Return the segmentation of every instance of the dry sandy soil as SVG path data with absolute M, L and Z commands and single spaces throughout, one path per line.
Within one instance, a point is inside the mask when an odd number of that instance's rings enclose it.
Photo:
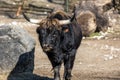
M 88 39 L 84 39 L 82 42 L 82 43 L 77 52 L 77 54 L 74 67 L 72 73 L 72 80 L 120 80 L 120 38 L 116 37 L 114 37 L 114 38 L 98 40 Z M 37 43 L 36 45 L 35 62 L 35 68 L 34 73 L 41 76 L 52 78 L 53 74 L 53 72 L 51 70 L 52 68 L 47 57 L 42 51 L 39 45 L 36 34 L 34 34 L 34 38 L 35 38 Z M 62 65 L 61 72 L 61 76 L 63 73 L 63 67 Z M 33 33 L 32 34 L 33 36 Z
M 116 33 L 114 36 L 110 34 L 111 35 L 107 38 L 109 39 L 99 39 L 101 40 L 93 39 L 83 39 L 81 45 L 78 50 L 77 53 L 77 54 L 74 67 L 72 73 L 72 80 L 120 80 L 120 33 Z M 39 44 L 36 32 L 36 25 L 29 23 L 22 19 L 19 20 L 15 19 L 8 19 L 3 16 L 1 16 L 5 18 L 0 22 L 0 25 L 7 22 L 8 23 L 16 25 L 17 22 L 17 25 L 22 25 L 21 27 L 27 30 L 30 34 L 36 41 L 35 58 L 35 63 L 34 70 L 33 74 L 36 75 L 37 78 L 31 80 L 51 80 L 53 77 L 53 71 L 51 71 L 52 68 L 50 63 L 47 57 L 43 51 L 42 50 Z M 62 77 L 64 69 L 63 70 L 63 65 L 61 68 L 61 77 Z

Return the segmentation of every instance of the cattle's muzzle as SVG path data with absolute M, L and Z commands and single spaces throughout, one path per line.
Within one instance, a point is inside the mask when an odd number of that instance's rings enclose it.
M 51 45 L 47 44 L 43 44 L 43 51 L 47 52 L 48 51 L 52 50 L 53 48 Z

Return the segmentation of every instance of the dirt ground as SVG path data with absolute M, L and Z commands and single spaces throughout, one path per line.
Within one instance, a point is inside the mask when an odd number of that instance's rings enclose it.
M 117 34 L 113 36 L 112 34 L 106 39 L 99 39 L 101 40 L 93 39 L 83 39 L 81 45 L 78 50 L 74 66 L 72 73 L 72 80 L 120 80 L 120 33 L 115 33 Z M 6 17 L 2 16 L 2 18 L 4 18 L 1 22 L 0 20 L 0 25 L 3 25 L 4 22 L 5 24 L 7 19 L 7 22 L 7 23 L 16 25 L 17 22 L 17 25 L 22 25 L 21 27 L 28 31 L 32 37 L 36 40 L 35 57 L 35 63 L 34 70 L 33 74 L 38 76 L 36 77 L 42 77 L 34 80 L 51 80 L 53 77 L 53 71 L 51 71 L 52 68 L 50 63 L 47 57 L 43 51 L 42 50 L 39 44 L 37 35 L 35 31 L 36 31 L 36 25 L 29 23 L 22 19 L 18 20 L 14 19 L 8 19 Z M 61 79 L 63 74 L 64 69 L 63 65 L 62 64 L 61 71 Z
M 75 63 L 72 74 L 73 76 L 72 80 L 120 80 L 120 64 L 119 59 L 120 61 L 120 45 L 119 40 L 98 40 L 83 40 L 81 45 L 77 52 L 77 54 L 76 58 Z M 40 51 L 38 52 L 40 53 L 36 52 L 36 59 L 35 61 L 36 65 L 34 73 L 40 75 L 45 76 L 52 77 L 53 74 L 51 70 L 51 66 L 47 58 L 43 53 L 44 52 Z M 62 68 L 61 74 L 63 73 L 63 69 Z M 116 50 L 113 50 L 114 49 Z
M 72 73 L 72 80 L 120 80 L 120 57 L 120 44 L 119 42 L 120 40 L 83 40 L 81 45 L 77 52 L 77 54 L 74 67 Z M 53 75 L 52 71 L 51 70 L 51 66 L 46 56 L 42 51 L 38 51 L 37 53 L 36 51 L 36 59 L 35 61 L 36 65 L 34 73 L 38 75 L 50 77 L 50 79 Z M 61 70 L 61 76 L 63 73 L 63 66 Z

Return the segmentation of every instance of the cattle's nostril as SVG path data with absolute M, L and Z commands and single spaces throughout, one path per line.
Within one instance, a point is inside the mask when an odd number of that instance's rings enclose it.
M 43 44 L 43 47 L 48 47 L 50 45 L 46 44 Z
M 48 51 L 52 50 L 52 47 L 48 44 L 43 44 L 43 49 L 44 51 Z
M 53 47 L 48 44 L 43 44 L 43 48 L 50 48 L 51 49 Z

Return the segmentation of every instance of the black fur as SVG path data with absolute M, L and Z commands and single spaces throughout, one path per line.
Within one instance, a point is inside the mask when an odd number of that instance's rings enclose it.
M 74 21 L 72 17 L 73 22 L 70 24 L 65 25 L 61 25 L 57 24 L 57 21 L 55 25 L 54 23 L 53 25 L 52 20 L 57 19 L 59 22 L 59 20 L 63 20 L 70 19 L 70 17 L 66 14 L 62 12 L 55 12 L 57 13 L 52 13 L 51 16 L 48 17 L 46 21 L 42 21 L 45 23 L 40 23 L 40 27 L 37 28 L 37 32 L 39 36 L 39 40 L 43 50 L 47 55 L 53 67 L 54 71 L 54 80 L 60 80 L 60 74 L 59 72 L 61 64 L 64 62 L 64 80 L 71 80 L 71 72 L 73 67 L 76 54 L 76 50 L 77 50 L 81 42 L 82 38 L 82 33 L 80 27 L 77 23 L 75 19 L 74 18 Z

